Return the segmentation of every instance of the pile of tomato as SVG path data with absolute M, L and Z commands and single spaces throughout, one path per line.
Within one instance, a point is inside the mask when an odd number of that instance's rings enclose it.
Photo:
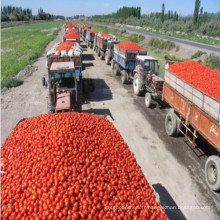
M 117 44 L 117 46 L 127 50 L 143 50 L 145 49 L 141 47 L 137 44 L 131 41 L 127 41 Z
M 213 97 L 217 99 L 218 100 L 220 100 L 220 72 L 216 71 L 197 62 L 196 61 L 188 60 L 189 61 L 179 62 L 175 63 L 169 66 L 169 71 L 170 71 L 178 76 L 195 87 Z
M 60 43 L 56 49 L 56 50 L 63 51 L 61 50 L 66 50 L 68 52 L 75 44 L 75 43 L 70 41 L 66 41 L 61 43 Z
M 102 33 L 101 36 L 102 37 L 114 37 L 110 34 L 106 33 Z
M 1 147 L 1 153 L 2 171 L 4 172 L 1 176 L 1 211 L 3 219 L 27 218 L 40 219 L 145 219 L 166 219 L 166 215 L 159 202 L 155 201 L 155 196 L 143 174 L 133 155 L 119 133 L 112 124 L 106 118 L 84 113 L 61 113 L 57 114 L 47 114 L 27 119 L 19 123 L 13 130 Z
M 80 37 L 77 33 L 71 32 L 70 32 L 62 37 L 65 39 L 80 39 Z

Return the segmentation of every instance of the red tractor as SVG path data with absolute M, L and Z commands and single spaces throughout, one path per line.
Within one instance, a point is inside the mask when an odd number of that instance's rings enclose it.
M 145 93 L 145 103 L 147 107 L 150 107 L 152 103 L 152 98 L 155 99 L 161 99 L 162 92 L 163 90 L 163 86 L 164 80 L 158 76 L 159 70 L 158 60 L 150 56 L 138 55 L 136 57 L 136 66 L 133 72 L 133 88 L 135 95 L 139 95 L 143 94 L 144 91 Z

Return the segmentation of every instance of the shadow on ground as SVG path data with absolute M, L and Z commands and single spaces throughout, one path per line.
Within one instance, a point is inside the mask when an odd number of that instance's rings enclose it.
M 166 189 L 166 188 L 161 185 L 161 184 L 154 184 L 152 185 L 155 191 L 159 194 L 160 198 L 160 203 L 166 213 L 167 216 L 169 220 L 177 220 L 175 219 L 182 220 L 186 220 L 185 216 L 183 214 L 176 203 L 175 202 L 169 193 Z

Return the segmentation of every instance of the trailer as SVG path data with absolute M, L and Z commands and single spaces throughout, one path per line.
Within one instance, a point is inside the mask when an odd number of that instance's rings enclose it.
M 97 36 L 96 47 L 96 51 L 98 54 L 99 57 L 100 55 L 101 60 L 104 60 L 106 51 L 107 49 L 107 45 L 108 41 L 116 41 L 117 39 L 116 37 L 110 34 L 104 33 L 99 33 Z
M 87 47 L 93 48 L 91 47 L 93 47 L 94 37 L 95 39 L 95 34 L 99 33 L 98 32 L 94 30 L 87 30 L 86 35 L 86 39 L 85 39 Z
M 82 67 L 81 56 L 79 51 L 74 51 L 74 42 L 63 42 L 58 45 L 58 47 L 54 47 L 48 52 L 47 57 L 48 80 L 46 81 L 45 77 L 42 78 L 42 82 L 43 86 L 47 87 L 48 91 L 47 102 L 48 112 L 75 111 L 81 111 L 81 104 L 82 82 Z
M 166 115 L 165 124 L 166 133 L 170 136 L 175 136 L 179 133 L 182 133 L 193 146 L 196 146 L 195 141 L 198 136 L 199 135 L 203 136 L 219 153 L 220 151 L 220 101 L 209 95 L 204 92 L 191 84 L 187 82 L 175 74 L 167 69 L 165 69 L 165 82 L 163 88 L 162 99 L 168 103 L 173 109 Z M 220 159 L 218 155 L 213 155 L 208 157 L 205 166 L 205 175 L 208 186 L 213 190 L 216 191 L 220 190 Z

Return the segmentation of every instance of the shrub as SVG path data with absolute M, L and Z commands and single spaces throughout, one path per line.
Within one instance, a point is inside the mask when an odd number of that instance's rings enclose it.
M 220 71 L 220 57 L 218 56 L 216 56 L 212 54 L 202 63 L 205 65 L 217 71 Z
M 6 77 L 4 77 L 1 82 L 1 88 L 5 88 L 3 87 L 9 88 L 18 86 L 22 84 L 23 82 L 23 80 L 10 76 Z
M 203 55 L 204 54 L 206 54 L 206 52 L 200 51 L 201 50 L 198 51 L 191 56 L 191 59 L 194 59 L 199 57 Z
M 142 35 L 135 34 L 131 34 L 128 38 L 129 41 L 134 41 L 132 42 L 138 43 L 144 40 L 146 38 Z
M 177 47 L 175 43 L 170 41 L 166 41 L 161 39 L 153 38 L 152 37 L 149 43 L 150 46 L 160 49 L 163 49 L 170 50 Z

